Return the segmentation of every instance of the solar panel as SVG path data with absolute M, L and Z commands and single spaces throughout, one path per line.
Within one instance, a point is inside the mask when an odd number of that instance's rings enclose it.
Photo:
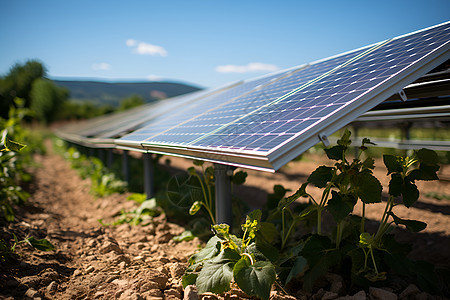
M 143 128 L 115 141 L 118 145 L 162 153 L 192 157 L 233 165 L 272 171 L 277 169 L 319 141 L 321 136 L 326 136 L 341 128 L 449 58 L 450 22 L 399 37 L 303 66 L 243 83 L 222 93 L 210 97 L 206 97 L 192 105 L 173 114 L 150 122 Z

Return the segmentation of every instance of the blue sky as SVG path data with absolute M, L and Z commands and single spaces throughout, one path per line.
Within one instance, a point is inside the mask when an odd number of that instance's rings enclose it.
M 14 63 L 22 63 L 29 59 L 39 59 L 47 68 L 49 77 L 55 79 L 95 79 L 104 81 L 163 80 L 186 82 L 202 87 L 214 87 L 230 82 L 258 76 L 275 70 L 287 68 L 320 59 L 450 20 L 450 0 L 435 0 L 319 1 L 268 1 L 264 0 L 254 1 L 205 1 L 196 0 L 162 1 L 124 1 L 0 0 L 0 75 L 5 75 Z

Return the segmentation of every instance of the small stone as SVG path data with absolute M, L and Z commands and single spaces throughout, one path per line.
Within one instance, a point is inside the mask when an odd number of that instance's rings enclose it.
M 370 295 L 375 299 L 380 300 L 396 300 L 398 299 L 397 295 L 391 292 L 380 288 L 370 287 L 369 290 Z
M 103 254 L 104 254 L 108 253 L 112 251 L 116 253 L 117 254 L 121 254 L 122 252 L 122 251 L 117 243 L 111 242 L 112 241 L 107 241 L 100 249 L 100 253 Z
M 141 294 L 141 296 L 142 296 L 147 299 L 150 297 L 161 297 L 162 300 L 164 298 L 162 298 L 164 295 L 160 289 L 151 289 Z
M 353 300 L 365 300 L 367 298 L 366 293 L 364 290 L 362 290 L 357 293 L 353 295 Z
M 420 293 L 415 296 L 415 300 L 429 300 L 434 299 L 431 295 L 425 292 L 422 292 Z
M 164 290 L 164 295 L 166 299 L 181 299 L 181 293 L 175 289 L 170 289 L 165 291 Z
M 52 281 L 46 288 L 47 292 L 49 293 L 53 293 L 57 290 L 58 286 L 58 284 L 54 281 Z
M 411 296 L 413 296 L 420 293 L 420 291 L 416 285 L 412 284 L 410 284 L 400 293 L 399 297 L 400 299 L 407 298 Z
M 182 264 L 178 263 L 174 263 L 168 268 L 170 269 L 170 273 L 172 278 L 177 278 L 183 276 L 184 272 L 185 272 L 185 268 Z
M 133 290 L 131 289 L 129 289 L 125 291 L 120 295 L 119 300 L 137 300 L 141 299 L 141 295 L 140 295 Z
M 105 293 L 103 291 L 99 291 L 95 293 L 94 296 L 95 299 L 100 298 L 104 298 Z
M 143 293 L 153 289 L 158 289 L 159 287 L 159 286 L 156 282 L 150 281 L 145 283 L 140 287 L 140 292 Z
M 159 274 L 155 276 L 155 275 L 150 278 L 150 281 L 156 282 L 158 285 L 160 289 L 165 289 L 166 285 L 168 281 L 168 277 L 164 274 L 163 273 L 159 273 Z
M 123 261 L 119 263 L 118 266 L 120 269 L 125 269 L 126 265 L 127 265 L 125 261 Z
M 364 290 L 362 290 L 352 296 L 347 295 L 342 297 L 336 298 L 339 300 L 365 300 L 367 299 L 366 294 Z
M 332 300 L 337 298 L 338 296 L 338 294 L 333 292 L 328 291 L 327 290 L 321 298 L 321 300 Z
M 198 294 L 197 288 L 196 287 L 192 285 L 188 285 L 185 289 L 184 291 L 184 295 L 183 300 L 197 300 L 199 299 Z
M 88 267 L 87 267 L 85 271 L 86 274 L 88 274 L 94 271 L 95 269 L 92 265 Z
M 312 299 L 316 300 L 320 300 L 325 293 L 325 292 L 323 288 L 320 289 L 320 290 L 315 293 L 312 297 Z
M 151 248 L 150 251 L 153 253 L 158 251 L 159 247 L 159 245 L 158 244 L 154 244 Z
M 33 288 L 29 288 L 26 292 L 25 295 L 26 297 L 33 298 L 38 297 L 40 296 L 38 292 Z
M 11 279 L 7 281 L 6 280 L 6 285 L 9 287 L 16 287 L 20 284 L 19 283 L 16 279 Z

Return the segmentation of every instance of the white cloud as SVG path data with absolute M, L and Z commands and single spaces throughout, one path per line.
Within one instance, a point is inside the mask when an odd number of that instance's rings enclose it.
M 160 46 L 147 43 L 134 40 L 135 39 L 128 39 L 126 42 L 126 46 L 134 48 L 133 52 L 138 54 L 145 55 L 160 56 L 164 57 L 168 55 L 168 53 L 166 49 Z
M 126 41 L 126 45 L 129 47 L 132 47 L 136 45 L 137 43 L 137 41 L 133 39 L 129 39 Z
M 101 63 L 97 63 L 92 65 L 92 69 L 95 70 L 109 70 L 111 69 L 111 65 L 107 63 L 103 63 L 105 62 Z
M 161 81 L 163 78 L 157 75 L 149 75 L 145 78 L 147 78 L 147 80 L 152 81 Z
M 224 65 L 218 66 L 216 67 L 216 71 L 222 73 L 242 73 L 255 72 L 274 71 L 279 70 L 277 66 L 272 64 L 268 64 L 256 62 L 252 63 L 250 63 L 246 65 Z

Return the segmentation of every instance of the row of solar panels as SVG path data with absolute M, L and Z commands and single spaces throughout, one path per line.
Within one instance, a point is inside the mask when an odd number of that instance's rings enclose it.
M 415 116 L 426 115 L 431 118 L 434 114 L 449 117 L 450 107 L 447 103 L 449 93 L 450 21 L 442 24 L 308 64 L 213 89 L 200 91 L 152 103 L 123 112 L 104 116 L 79 124 L 75 124 L 60 128 L 57 132 L 62 138 L 92 147 L 110 147 L 194 158 L 230 165 L 269 171 L 276 170 L 327 136 L 359 118 L 359 122 L 400 118 L 413 113 L 401 111 L 416 106 Z M 426 105 L 411 100 L 426 101 Z M 382 109 L 365 113 L 374 108 Z M 431 96 L 436 103 L 428 101 Z M 436 107 L 430 109 L 430 102 Z

